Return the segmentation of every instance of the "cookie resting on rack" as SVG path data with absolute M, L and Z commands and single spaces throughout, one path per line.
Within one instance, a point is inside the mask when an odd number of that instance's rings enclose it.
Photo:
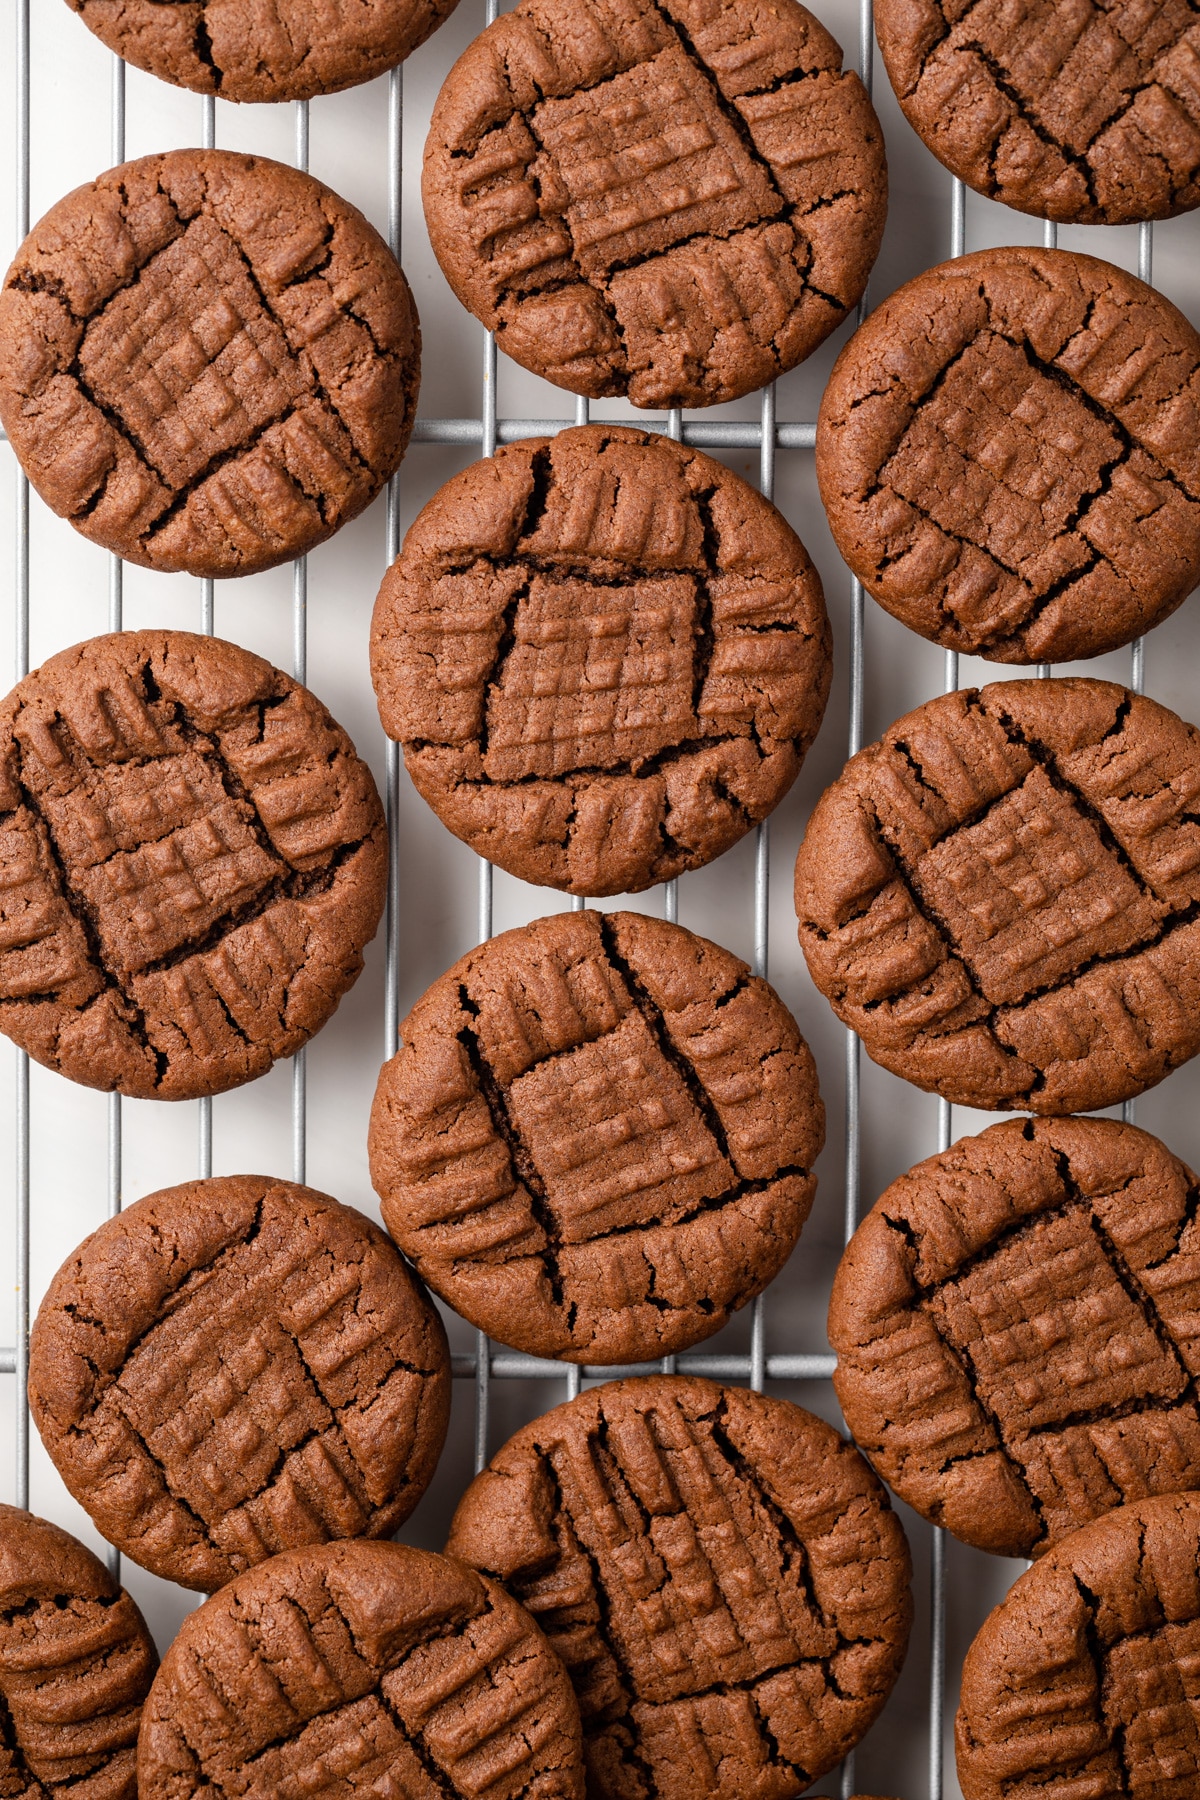
M 805 7 L 789 0 L 521 0 L 468 47 L 448 75 L 435 107 L 425 153 L 423 195 L 431 243 L 451 287 L 516 362 L 566 389 L 589 396 L 626 395 L 637 407 L 704 406 L 742 396 L 798 364 L 843 320 L 862 294 L 881 239 L 886 209 L 886 170 L 880 125 L 858 75 L 842 69 L 841 47 Z
M 588 913 L 557 914 L 493 938 L 463 958 L 432 986 L 403 1024 L 403 1049 L 381 1070 L 369 1135 L 370 1166 L 386 1226 L 435 1292 L 487 1334 L 521 1350 L 583 1363 L 629 1363 L 677 1352 L 709 1336 L 774 1277 L 792 1252 L 812 1203 L 825 1122 L 814 1062 L 793 1020 L 772 989 L 733 955 L 681 928 L 637 913 Z
M 770 813 L 793 782 L 822 717 L 831 678 L 830 635 L 820 581 L 799 539 L 774 507 L 727 468 L 694 450 L 646 432 L 598 424 L 512 445 L 455 476 L 425 505 L 381 586 L 371 632 L 372 675 L 385 731 L 402 743 L 412 782 L 449 829 L 489 860 L 528 881 L 594 897 L 640 890 L 712 861 Z
M 0 1505 L 0 1792 L 14 1800 L 36 1800 L 66 1792 L 93 1800 L 137 1800 L 136 1749 L 140 1715 L 158 1662 L 154 1646 L 139 1609 L 94 1554 L 58 1526 L 13 1506 Z
M 397 1544 L 359 1540 L 286 1552 L 241 1575 L 185 1618 L 150 1692 L 138 1745 L 138 1800 L 186 1800 L 236 1794 L 243 1800 L 344 1800 L 345 1795 L 404 1796 L 416 1800 L 584 1800 L 579 1715 L 567 1674 L 531 1617 L 495 1582 L 445 1557 Z
M 80 1083 L 141 1098 L 184 1099 L 220 1092 L 263 1074 L 277 1058 L 292 1055 L 325 1023 L 357 976 L 384 907 L 387 849 L 383 811 L 370 772 L 316 696 L 257 656 L 222 640 L 169 630 L 102 636 L 57 654 L 23 680 L 0 705 L 0 1028 L 36 1060 Z
M 904 1534 L 867 1462 L 831 1426 L 788 1402 L 693 1377 L 659 1376 L 610 1382 L 586 1392 L 518 1431 L 467 1489 L 452 1523 L 448 1552 L 498 1577 L 538 1620 L 570 1671 L 581 1708 L 590 1800 L 653 1796 L 660 1800 L 791 1800 L 848 1754 L 881 1710 L 903 1662 L 911 1620 L 910 1559 Z
M 453 10 L 458 0 L 360 0 L 349 6 L 342 0 L 271 0 L 270 5 L 247 5 L 244 0 L 173 0 L 67 0 L 96 35 L 127 62 L 177 86 L 241 103 L 304 100 L 369 81 L 407 58 Z
M 1022 0 L 1020 7 L 996 0 L 875 0 L 875 24 L 883 59 L 901 108 L 923 141 L 952 173 L 979 192 L 1024 213 L 1065 223 L 1120 224 L 1166 218 L 1200 205 L 1200 92 L 1196 71 L 1200 37 L 1196 13 L 1186 0 L 1157 0 L 1145 6 L 1115 6 L 1100 0 Z
M 850 762 L 813 811 L 796 863 L 795 894 L 800 940 L 812 979 L 877 1063 L 956 1104 L 1056 1114 L 1098 1109 L 1140 1094 L 1200 1050 L 1200 821 L 1200 732 L 1160 704 L 1105 681 L 1069 678 L 1010 681 L 941 696 L 902 718 Z
M 31 1341 L 29 1396 L 35 1424 L 65 1484 L 109 1541 L 152 1573 L 209 1592 L 277 1551 L 337 1538 L 391 1536 L 416 1505 L 432 1476 L 449 1421 L 450 1369 L 444 1327 L 422 1288 L 385 1234 L 361 1214 L 307 1188 L 265 1177 L 235 1176 L 190 1182 L 141 1199 L 95 1231 L 61 1267 L 40 1306 Z
M 1068 1536 L 1019 1579 L 985 1621 L 965 1659 L 955 1731 L 957 1769 L 964 1800 L 1063 1800 L 1070 1794 L 1096 1800 L 1187 1800 L 1200 1782 L 1200 1729 L 1197 1724 L 1196 1671 L 1200 1632 L 1200 1494 L 1153 1498 L 1120 1508 Z
M 310 551 L 364 509 L 399 465 L 411 433 L 419 379 L 420 333 L 408 284 L 385 243 L 357 210 L 309 175 L 261 157 L 211 150 L 179 150 L 123 164 L 60 199 L 23 242 L 0 290 L 0 417 L 25 472 L 44 501 L 86 537 L 136 564 L 205 577 L 234 577 L 270 567 Z M 187 10 L 174 4 L 152 8 L 161 15 Z
M 1111 651 L 1152 628 L 1177 608 L 1200 580 L 1200 334 L 1163 296 L 1122 270 L 1090 256 L 1062 251 L 994 248 L 928 270 L 889 296 L 860 327 L 837 361 L 818 414 L 816 467 L 830 526 L 843 557 L 876 600 L 911 629 L 949 649 L 1013 663 L 1064 662 Z
M 847 1427 L 888 1486 L 927 1518 L 980 1549 L 1012 1557 L 1033 1556 L 1122 1502 L 1200 1488 L 1200 1419 L 1194 1383 L 1200 1368 L 1194 1333 L 1194 1284 L 1200 1268 L 1197 1179 L 1159 1140 L 1130 1125 L 1099 1118 L 1001 1122 L 914 1167 L 885 1191 L 853 1236 L 834 1281 L 828 1331 L 838 1359 L 834 1382 Z

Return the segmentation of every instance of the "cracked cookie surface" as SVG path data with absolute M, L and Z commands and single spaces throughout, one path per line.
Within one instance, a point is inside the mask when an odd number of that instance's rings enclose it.
M 1154 1800 L 1193 1793 L 1200 1775 L 1200 1732 L 1195 1673 L 1200 1642 L 1200 1495 L 1190 1494 L 1149 1499 L 1120 1508 L 1067 1537 L 1019 1579 L 979 1631 L 965 1659 L 955 1733 L 958 1776 L 966 1800 L 1027 1800 L 1086 1793 L 1098 1800 Z
M 31 230 L 9 270 L 0 297 L 0 416 L 22 466 L 44 501 L 85 536 L 137 564 L 213 578 L 251 573 L 306 553 L 363 510 L 398 466 L 411 433 L 419 378 L 420 334 L 408 284 L 383 241 L 357 210 L 311 176 L 265 159 L 216 150 L 183 150 L 126 163 L 66 196 Z
M 723 466 L 660 436 L 619 427 L 588 426 L 509 446 L 449 481 L 420 513 L 380 588 L 371 631 L 372 676 L 385 730 L 401 742 L 413 784 L 451 830 L 484 857 L 526 880 L 589 896 L 634 892 L 713 860 L 771 811 L 790 786 L 822 719 L 831 673 L 830 634 L 820 581 L 800 541 L 775 508 Z
M 450 1559 L 398 1544 L 358 1540 L 282 1553 L 237 1578 L 184 1619 L 147 1700 L 138 1753 L 139 1800 L 187 1800 L 187 1796 L 272 1800 L 300 1794 L 312 1800 L 337 1800 L 349 1794 L 403 1795 L 418 1800 L 584 1800 L 579 1718 L 568 1677 L 531 1618 L 497 1583 Z
M 107 1539 L 153 1574 L 209 1592 L 278 1551 L 336 1538 L 390 1536 L 416 1506 L 434 1470 L 448 1423 L 450 1370 L 444 1330 L 434 1308 L 385 1234 L 362 1215 L 313 1190 L 264 1177 L 238 1176 L 190 1182 L 146 1197 L 100 1228 L 63 1264 L 41 1304 L 31 1340 L 30 1403 L 43 1443 L 67 1485 Z
M 100 39 L 132 65 L 178 86 L 238 102 L 290 101 L 338 91 L 373 78 L 405 60 L 453 10 L 458 0 L 335 0 L 269 0 L 251 7 L 239 0 L 70 0 L 68 4 Z
M 64 1530 L 19 1508 L 0 1504 L 0 1789 L 8 1800 L 40 1800 L 64 1792 L 110 1800 L 137 1800 L 136 1747 L 140 1715 L 157 1663 L 155 1648 L 138 1607 L 93 1554 Z
M 877 1063 L 957 1104 L 1055 1114 L 1098 1109 L 1143 1092 L 1200 1049 L 1200 732 L 1161 705 L 1108 682 L 1071 678 L 1011 681 L 945 695 L 905 716 L 850 762 L 813 811 L 798 857 L 794 889 L 800 940 L 812 979 Z
M 799 363 L 836 327 L 861 296 L 879 246 L 886 209 L 886 171 L 880 126 L 857 74 L 843 70 L 840 46 L 795 0 L 522 0 L 474 41 L 451 70 L 435 107 L 425 153 L 423 195 L 431 242 L 451 288 L 514 360 L 562 387 L 591 396 L 625 394 L 638 407 L 706 406 L 745 394 Z
M 878 1714 L 900 1669 L 911 1621 L 909 1546 L 882 1488 L 859 1453 L 823 1421 L 787 1402 L 694 1378 L 661 1376 L 606 1383 L 518 1431 L 467 1491 L 453 1520 L 448 1551 L 499 1577 L 538 1620 L 570 1671 L 582 1711 L 589 1794 L 596 1800 L 745 1800 L 789 1800 L 842 1759 Z
M 839 1358 L 834 1385 L 853 1439 L 890 1487 L 923 1515 L 980 1549 L 1013 1557 L 1037 1555 L 1069 1532 L 1125 1502 L 1200 1487 L 1200 1413 L 1192 1305 L 1200 1263 L 1197 1179 L 1160 1141 L 1132 1126 L 1101 1118 L 1001 1122 L 923 1162 L 891 1184 L 859 1227 L 839 1267 L 830 1304 L 829 1338 Z
M 0 1028 L 38 1061 L 80 1083 L 143 1098 L 181 1099 L 219 1092 L 254 1078 L 319 1031 L 357 976 L 382 912 L 386 880 L 386 827 L 371 773 L 316 696 L 260 658 L 223 640 L 180 632 L 145 631 L 95 638 L 49 659 L 0 702 Z
M 1006 662 L 1070 661 L 1127 644 L 1174 611 L 1200 579 L 1200 333 L 1156 291 L 1108 263 L 1075 252 L 1002 249 L 974 253 L 926 272 L 891 295 L 863 324 L 839 357 L 819 411 L 816 463 L 822 498 L 839 551 L 876 600 L 911 629 L 948 648 Z
M 1120 224 L 1166 218 L 1200 204 L 1200 18 L 1190 0 L 1158 0 L 1150 6 L 1111 4 L 1106 0 L 1024 0 L 1016 7 L 1003 0 L 877 0 L 875 20 L 881 52 L 900 105 L 913 128 L 944 165 L 972 188 L 1022 212 L 1063 222 Z
M 730 953 L 680 927 L 638 914 L 559 914 L 495 937 L 463 958 L 431 987 L 403 1024 L 403 1049 L 382 1069 L 369 1128 L 370 1167 L 386 1226 L 432 1288 L 472 1323 L 517 1349 L 579 1362 L 633 1362 L 673 1353 L 709 1336 L 777 1274 L 796 1243 L 815 1194 L 812 1166 L 825 1136 L 815 1065 L 794 1021 L 773 990 Z

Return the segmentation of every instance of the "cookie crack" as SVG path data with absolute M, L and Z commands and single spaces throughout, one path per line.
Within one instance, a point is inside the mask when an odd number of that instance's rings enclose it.
M 681 1078 L 695 1108 L 717 1146 L 722 1158 L 735 1174 L 739 1174 L 737 1162 L 731 1152 L 724 1126 L 716 1107 L 689 1058 L 675 1043 L 668 1029 L 664 1015 L 644 984 L 636 967 L 620 952 L 610 914 L 598 913 L 599 929 L 604 949 L 610 964 L 624 979 L 635 1006 L 649 1029 L 651 1037 L 665 1060 Z
M 779 186 L 774 170 L 758 149 L 749 126 L 735 105 L 725 97 L 713 72 L 700 55 L 685 25 L 661 5 L 655 5 L 654 10 L 673 33 L 687 57 L 705 83 L 710 101 L 739 139 L 746 155 L 766 179 L 779 204 L 777 211 L 790 210 L 788 201 Z
M 997 89 L 1012 105 L 1018 117 L 1044 146 L 1057 152 L 1080 177 L 1084 184 L 1090 204 L 1097 209 L 1099 205 L 1095 190 L 1093 173 L 1088 162 L 1057 139 L 1031 109 L 1032 103 L 1017 89 L 1008 73 L 982 43 L 976 40 L 963 42 L 955 46 L 956 51 L 973 53 L 987 72 Z M 992 147 L 989 168 L 993 195 L 1003 193 L 1003 185 L 995 175 L 995 162 L 999 141 L 998 137 Z
M 152 1449 L 137 1419 L 132 1416 L 119 1385 L 114 1384 L 117 1401 L 117 1409 L 124 1424 L 147 1460 L 158 1473 L 164 1489 L 173 1503 L 193 1525 L 206 1547 L 225 1561 L 226 1554 L 212 1536 L 208 1523 L 175 1488 L 167 1466 Z M 72 1427 L 71 1436 L 85 1435 Z M 137 1537 L 131 1533 L 132 1540 L 137 1543 Z
M 504 1091 L 488 1061 L 477 1031 L 468 1023 L 457 1034 L 475 1076 L 478 1091 L 485 1102 L 495 1131 L 507 1148 L 514 1176 L 528 1194 L 533 1215 L 547 1241 L 541 1252 L 554 1305 L 561 1311 L 564 1307 L 564 1285 L 558 1259 L 563 1246 L 559 1229 L 544 1181 L 509 1112 Z M 479 1011 L 464 982 L 459 984 L 458 994 L 460 1007 L 469 1020 L 478 1018 Z

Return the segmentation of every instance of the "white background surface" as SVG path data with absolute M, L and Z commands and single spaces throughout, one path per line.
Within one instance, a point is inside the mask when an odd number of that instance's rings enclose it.
M 816 1206 L 798 1249 L 767 1297 L 767 1351 L 824 1350 L 826 1297 L 842 1240 L 844 1032 L 808 980 L 795 940 L 791 869 L 808 811 L 846 756 L 849 577 L 832 547 L 816 493 L 811 452 L 779 452 L 776 497 L 820 567 L 835 634 L 835 685 L 823 729 L 795 787 L 772 818 L 770 973 L 816 1053 L 830 1123 Z M 432 101 L 453 60 L 482 25 L 482 0 L 462 0 L 457 12 L 405 66 L 403 263 L 414 290 L 425 336 L 421 416 L 478 416 L 483 333 L 453 298 L 431 256 L 419 203 L 419 160 Z M 32 218 L 109 165 L 112 57 L 60 0 L 32 0 Z M 308 679 L 383 781 L 383 745 L 366 665 L 370 612 L 386 558 L 383 499 L 309 560 Z M 383 1048 L 383 937 L 376 939 L 359 983 L 308 1051 L 309 1183 L 378 1217 L 365 1163 L 366 1122 Z M 34 1066 L 32 1072 L 32 1305 L 61 1261 L 106 1215 L 106 1099 Z M 401 1013 L 475 938 L 477 863 L 401 780 Z M 892 199 L 885 244 L 870 287 L 873 300 L 950 253 L 950 179 L 901 118 L 877 58 L 875 93 L 888 147 Z M 31 663 L 107 627 L 108 559 L 31 496 Z M 917 1798 L 928 1792 L 928 1526 L 901 1507 L 916 1561 L 917 1622 L 907 1666 L 886 1712 L 858 1751 L 856 1788 Z M 387 79 L 312 102 L 310 168 L 387 232 Z M 863 1210 L 895 1175 L 937 1147 L 937 1102 L 863 1061 Z M 290 1068 L 285 1063 L 259 1082 L 214 1101 L 213 1173 L 260 1171 L 291 1176 Z M 943 656 L 866 601 L 865 741 L 943 685 Z M 124 1103 L 124 1194 L 127 1202 L 196 1173 L 196 1104 Z M 749 957 L 752 947 L 752 838 L 680 884 L 680 922 Z M 290 669 L 292 649 L 291 570 L 216 585 L 216 630 Z M 951 1543 L 948 1550 L 947 1729 L 966 1645 L 1019 1567 Z M 201 143 L 201 99 L 129 70 L 126 156 Z M 1200 620 L 1194 599 L 1147 640 L 1146 690 L 1191 719 L 1200 719 Z M 471 1468 L 472 1386 L 457 1380 L 450 1440 L 435 1481 L 401 1537 L 437 1549 Z M 1193 1165 L 1200 1163 L 1200 1064 L 1183 1069 L 1138 1103 L 1137 1119 Z M 0 1042 L 0 1343 L 12 1345 L 14 1050 Z M 200 583 L 127 568 L 124 625 L 200 629 Z M 1200 323 L 1200 215 L 1155 227 L 1154 283 Z M 0 15 L 0 246 L 15 247 L 15 6 L 8 0 Z M 216 104 L 217 145 L 294 159 L 294 108 Z M 13 681 L 15 459 L 0 445 L 0 693 Z M 500 416 L 571 417 L 574 400 L 500 358 Z M 404 523 L 473 452 L 414 444 L 401 471 Z M 557 1383 L 494 1382 L 490 1446 L 564 1395 Z M 969 195 L 966 247 L 1041 242 L 1041 223 Z M 124 1576 L 163 1647 L 195 1598 L 125 1563 Z M 778 383 L 779 419 L 811 419 L 846 325 L 817 356 Z M 34 1437 L 31 1506 L 99 1547 L 91 1525 L 63 1490 Z M 568 897 L 496 874 L 495 930 L 568 906 Z M 1137 228 L 1062 230 L 1059 241 L 1137 270 Z M 14 1381 L 0 1376 L 0 1497 L 13 1498 Z M 815 9 L 857 61 L 857 8 L 848 0 L 816 0 Z M 837 1421 L 827 1382 L 772 1387 Z M 1075 669 L 1126 680 L 1130 656 L 1124 651 Z M 962 684 L 1021 673 L 963 659 Z M 742 1316 L 711 1347 L 746 1350 L 749 1318 Z M 983 1128 L 990 1116 L 954 1110 L 954 1136 Z M 629 407 L 608 401 L 593 406 L 593 419 L 630 417 Z M 757 452 L 724 459 L 754 482 Z M 451 1320 L 453 1346 L 473 1350 L 473 1332 Z M 721 411 L 756 420 L 757 396 Z M 630 904 L 661 913 L 661 889 Z M 958 1793 L 947 1740 L 946 1793 Z

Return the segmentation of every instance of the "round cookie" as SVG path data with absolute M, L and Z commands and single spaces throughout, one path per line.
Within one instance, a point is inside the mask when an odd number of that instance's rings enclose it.
M 776 1275 L 793 1250 L 817 1186 L 811 1170 L 825 1134 L 813 1058 L 778 995 L 732 954 L 682 928 L 637 913 L 557 914 L 491 939 L 460 960 L 427 991 L 402 1026 L 403 1047 L 381 1072 L 368 1134 L 370 1165 L 385 1224 L 431 1287 L 474 1325 L 519 1350 L 581 1363 L 635 1362 L 672 1354 L 711 1335 Z
M 370 772 L 316 696 L 259 657 L 222 640 L 172 630 L 105 635 L 60 652 L 27 677 L 0 704 L 0 1028 L 36 1060 L 78 1082 L 140 1098 L 184 1099 L 223 1091 L 264 1073 L 276 1058 L 291 1055 L 326 1022 L 363 967 L 363 949 L 375 933 L 385 899 L 387 844 L 382 808 Z
M 1112 7 L 1099 0 L 1027 0 L 1017 9 L 1001 0 L 876 0 L 875 25 L 887 73 L 909 123 L 943 164 L 970 187 L 1021 212 L 1066 223 L 1119 224 L 1170 217 L 1200 204 L 1200 95 L 1192 69 L 1200 42 L 1195 13 L 1185 0 L 1162 0 L 1138 9 Z
M 1097 1110 L 1145 1091 L 1200 1049 L 1200 833 L 1193 807 L 1200 788 L 1200 732 L 1163 706 L 1108 682 L 1071 678 L 1009 681 L 941 696 L 903 717 L 849 762 L 812 814 L 796 863 L 795 894 L 800 939 L 811 977 L 878 1064 L 955 1104 L 1053 1114 Z
M 236 1176 L 190 1182 L 146 1197 L 101 1227 L 63 1264 L 42 1302 L 32 1336 L 29 1393 L 34 1420 L 62 1479 L 107 1539 L 153 1574 L 208 1592 L 276 1552 L 339 1537 L 390 1537 L 417 1504 L 432 1474 L 445 1437 L 450 1408 L 450 1368 L 445 1333 L 436 1311 L 386 1235 L 362 1215 L 310 1189 L 266 1177 Z
M 1096 655 L 1127 643 L 1168 616 L 1200 581 L 1200 335 L 1176 308 L 1141 281 L 1098 259 L 1067 251 L 996 249 L 971 254 L 928 271 L 895 292 L 860 327 L 837 360 L 818 415 L 816 467 L 822 497 L 840 553 L 876 600 L 911 629 L 950 649 L 1012 663 L 1061 662 Z
M 349 1794 L 439 1796 L 446 1800 L 583 1800 L 579 1718 L 568 1677 L 533 1620 L 498 1584 L 445 1557 L 398 1544 L 358 1540 L 286 1552 L 241 1575 L 187 1617 L 165 1657 L 147 1702 L 138 1750 L 139 1800 L 174 1800 L 233 1793 L 255 1800 L 302 1794 L 309 1800 L 336 1800 Z
M 965 1658 L 955 1731 L 958 1777 L 965 1800 L 1032 1800 L 1050 1794 L 1085 1793 L 1097 1800 L 1195 1793 L 1200 1766 L 1194 1695 L 1195 1646 L 1200 1638 L 1200 1494 L 1157 1497 L 1119 1508 L 1067 1537 L 1019 1579 L 985 1622 Z
M 887 1189 L 856 1231 L 838 1269 L 830 1305 L 828 1334 L 839 1359 L 833 1380 L 848 1430 L 888 1485 L 922 1515 L 980 1549 L 1016 1558 L 1034 1555 L 1122 1502 L 1200 1488 L 1200 1415 L 1194 1387 L 1200 1359 L 1194 1340 L 1189 1285 L 1200 1258 L 1196 1176 L 1151 1135 L 1111 1119 L 1001 1121 L 916 1166 Z
M 225 578 L 265 569 L 309 551 L 362 511 L 399 465 L 411 433 L 419 379 L 420 333 L 408 284 L 384 242 L 358 211 L 308 174 L 259 157 L 209 149 L 177 151 L 124 164 L 62 198 L 25 238 L 0 291 L 0 417 L 23 468 L 43 500 L 87 538 L 143 567 Z M 191 5 L 154 5 L 154 14 L 185 14 Z
M 516 362 L 562 387 L 594 397 L 623 394 L 640 407 L 705 406 L 742 396 L 799 363 L 838 325 L 860 298 L 879 247 L 887 208 L 883 135 L 864 87 L 825 28 L 797 0 L 521 0 L 468 47 L 448 75 L 434 109 L 425 154 L 422 194 L 432 247 L 454 292 Z
M 402 743 L 413 783 L 449 829 L 490 860 L 526 880 L 593 897 L 637 891 L 713 860 L 770 812 L 789 788 L 821 721 L 831 677 L 830 633 L 819 578 L 798 538 L 773 506 L 721 464 L 658 435 L 611 426 L 589 426 L 510 446 L 453 477 L 419 514 L 380 589 L 371 633 L 372 674 L 385 731 Z
M 32 1800 L 67 1791 L 101 1800 L 137 1800 L 136 1753 L 139 1719 L 158 1659 L 140 1610 L 94 1555 L 64 1530 L 23 1510 L 0 1503 L 0 1705 L 5 1725 L 0 1734 L 0 1791 L 14 1800 Z
M 609 1383 L 584 1393 L 517 1432 L 467 1490 L 454 1517 L 447 1551 L 499 1577 L 535 1616 L 568 1666 L 580 1702 L 590 1800 L 652 1793 L 659 1800 L 742 1800 L 749 1794 L 789 1800 L 843 1758 L 881 1710 L 903 1660 L 911 1620 L 910 1559 L 904 1534 L 868 1464 L 830 1426 L 793 1404 L 695 1378 L 660 1376 Z
M 407 58 L 453 10 L 458 0 L 358 0 L 358 4 L 312 4 L 312 0 L 275 0 L 269 9 L 249 7 L 241 0 L 179 0 L 166 6 L 159 0 L 68 0 L 69 5 L 104 43 L 131 64 L 177 86 L 237 102 L 291 101 L 334 92 L 374 78 Z

